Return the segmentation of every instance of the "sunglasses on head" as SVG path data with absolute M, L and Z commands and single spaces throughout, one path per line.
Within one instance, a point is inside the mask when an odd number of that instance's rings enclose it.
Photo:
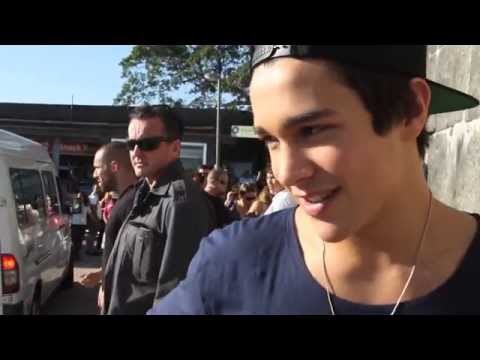
M 155 137 L 150 137 L 139 139 L 131 139 L 126 142 L 127 146 L 130 151 L 134 151 L 136 145 L 139 149 L 143 151 L 152 151 L 158 148 L 161 143 L 164 142 L 169 142 L 173 141 L 173 139 L 165 137 L 159 136 Z

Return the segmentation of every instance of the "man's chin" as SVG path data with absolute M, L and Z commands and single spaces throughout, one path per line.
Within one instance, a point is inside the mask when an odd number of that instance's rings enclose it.
M 136 171 L 134 171 L 137 178 L 145 177 L 146 176 L 144 171 L 137 169 L 133 169 Z

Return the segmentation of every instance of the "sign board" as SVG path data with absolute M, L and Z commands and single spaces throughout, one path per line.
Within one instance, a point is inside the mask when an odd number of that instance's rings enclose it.
M 111 138 L 111 142 L 124 142 L 124 143 L 128 140 L 125 138 Z
M 258 137 L 253 126 L 248 126 L 232 125 L 231 128 L 231 137 L 244 138 L 258 138 Z
M 89 156 L 93 156 L 98 149 L 102 144 L 90 143 L 74 143 L 58 142 L 55 147 L 55 140 L 42 140 L 32 139 L 35 141 L 39 142 L 43 147 L 47 149 L 49 153 L 53 154 L 57 152 L 62 155 L 74 155 Z

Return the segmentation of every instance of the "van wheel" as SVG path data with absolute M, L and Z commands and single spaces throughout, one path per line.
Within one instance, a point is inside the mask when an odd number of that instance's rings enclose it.
M 62 282 L 61 287 L 63 289 L 68 289 L 73 287 L 74 281 L 74 264 L 73 253 L 70 257 L 69 265 L 68 266 L 67 273 L 65 277 Z
M 37 292 L 36 292 L 32 302 L 30 311 L 30 315 L 40 315 L 40 309 L 41 305 L 40 300 L 40 294 Z

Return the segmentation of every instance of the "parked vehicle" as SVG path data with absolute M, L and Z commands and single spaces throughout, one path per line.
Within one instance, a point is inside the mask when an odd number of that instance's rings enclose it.
M 68 287 L 73 284 L 73 260 L 71 254 L 70 218 L 63 211 L 57 183 L 57 170 L 46 149 L 40 144 L 10 132 L 0 130 L 0 249 L 3 314 L 39 314 L 42 304 L 61 286 Z

